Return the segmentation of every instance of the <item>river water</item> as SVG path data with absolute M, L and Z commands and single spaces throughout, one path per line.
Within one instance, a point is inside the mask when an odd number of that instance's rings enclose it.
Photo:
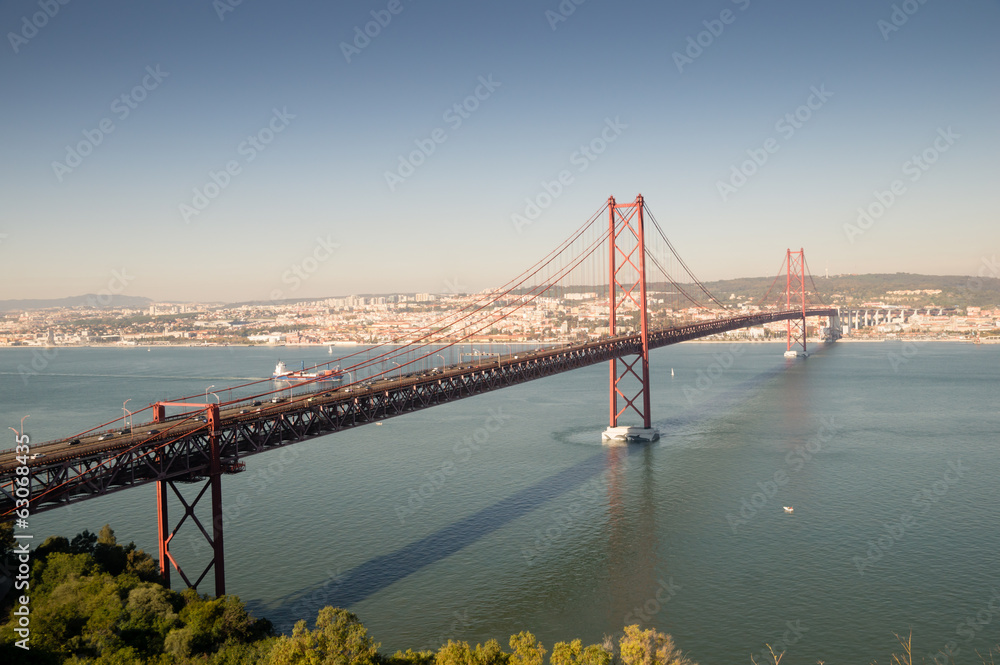
M 599 441 L 607 416 L 607 366 L 593 366 L 248 458 L 246 472 L 224 478 L 227 589 L 283 629 L 327 604 L 346 606 L 359 615 L 384 651 L 435 646 L 450 638 L 478 642 L 528 629 L 546 644 L 578 637 L 590 644 L 634 622 L 668 632 L 690 657 L 701 664 L 748 663 L 770 644 L 787 652 L 781 664 L 888 662 L 898 634 L 912 633 L 917 660 L 947 649 L 958 663 L 980 663 L 975 653 L 1000 643 L 1000 346 L 930 343 L 913 346 L 890 343 L 843 343 L 818 349 L 809 359 L 787 360 L 775 344 L 681 344 L 652 352 L 652 412 L 663 438 L 654 445 L 607 448 Z M 15 427 L 26 413 L 25 429 L 37 443 L 120 416 L 122 400 L 132 398 L 129 407 L 268 375 L 279 356 L 290 365 L 330 360 L 325 348 L 136 348 L 102 349 L 0 350 L 0 424 Z M 35 537 L 97 529 L 109 522 L 121 539 L 156 553 L 154 488 L 147 486 L 32 516 Z M 170 546 L 187 571 L 198 573 L 206 551 L 188 524 Z M 199 487 L 185 484 L 190 499 Z

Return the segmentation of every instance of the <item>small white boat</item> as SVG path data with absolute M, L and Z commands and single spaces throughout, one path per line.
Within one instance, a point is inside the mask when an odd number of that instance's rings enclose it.
M 671 368 L 671 377 L 674 377 L 674 370 L 675 369 Z
M 794 512 L 794 508 L 790 506 L 784 506 L 783 508 L 785 512 L 786 513 L 790 514 Z

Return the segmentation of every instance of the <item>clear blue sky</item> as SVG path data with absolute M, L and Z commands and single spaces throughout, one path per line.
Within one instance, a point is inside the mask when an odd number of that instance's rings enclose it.
M 73 2 L 8 0 L 0 6 L 0 134 L 0 298 L 58 297 L 108 289 L 165 300 L 231 300 L 318 296 L 364 292 L 475 290 L 500 284 L 556 245 L 612 195 L 629 201 L 640 191 L 692 269 L 705 280 L 775 272 L 787 247 L 804 247 L 814 272 L 911 272 L 970 275 L 1000 250 L 997 156 L 1000 152 L 1000 3 L 995 0 L 910 0 L 906 3 L 883 0 L 654 2 L 587 0 L 562 17 L 559 1 L 260 2 Z M 531 225 L 517 229 L 512 221 L 563 170 L 573 179 Z M 844 231 L 896 181 L 901 190 L 884 214 L 856 235 Z M 419 140 L 435 149 L 411 175 L 386 183 Z M 768 159 L 742 184 L 731 172 L 749 158 L 748 150 Z M 183 213 L 206 187 L 216 196 L 197 214 Z M 577 152 L 582 144 L 602 147 L 602 134 L 613 139 L 593 161 Z M 236 171 L 217 192 L 210 177 L 231 163 Z M 937 161 L 922 168 L 906 162 L 927 151 Z M 113 281 L 122 268 L 129 279 L 123 289 Z M 798 111 L 797 128 L 781 119 Z M 289 279 L 295 265 L 308 279 Z M 67 157 L 83 141 L 83 157 Z

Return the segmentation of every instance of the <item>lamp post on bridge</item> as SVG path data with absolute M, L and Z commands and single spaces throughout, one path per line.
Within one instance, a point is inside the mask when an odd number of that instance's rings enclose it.
M 128 423 L 127 418 L 131 416 L 131 411 L 127 410 L 126 405 L 128 401 L 132 401 L 130 397 L 123 402 L 123 429 L 131 429 Z
M 18 438 L 23 437 L 23 420 L 31 416 L 30 415 L 26 415 L 21 418 L 20 425 L 20 432 L 11 427 L 7 427 L 12 431 L 14 431 Z

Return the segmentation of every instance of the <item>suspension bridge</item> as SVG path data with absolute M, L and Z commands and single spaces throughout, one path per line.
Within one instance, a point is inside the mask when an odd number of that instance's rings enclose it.
M 294 390 L 266 378 L 219 390 L 231 399 L 210 402 L 201 394 L 164 400 L 132 413 L 132 426 L 120 429 L 121 417 L 61 439 L 30 446 L 31 458 L 19 448 L 0 453 L 0 520 L 13 521 L 22 509 L 34 514 L 141 485 L 155 482 L 159 565 L 168 586 L 173 568 L 187 586 L 196 587 L 213 571 L 216 595 L 225 594 L 222 476 L 244 471 L 244 458 L 325 435 L 602 362 L 609 363 L 609 421 L 604 440 L 651 441 L 660 435 L 651 427 L 649 354 L 652 349 L 750 327 L 786 322 L 786 357 L 807 356 L 807 318 L 824 317 L 834 339 L 839 325 L 838 310 L 820 302 L 802 250 L 788 250 L 768 292 L 756 302 L 733 309 L 714 296 L 686 265 L 640 195 L 631 203 L 617 203 L 613 197 L 553 251 L 501 287 L 478 294 L 460 309 L 449 311 L 415 331 L 348 356 L 313 367 Z M 499 332 L 511 332 L 585 294 L 599 302 L 607 324 L 579 341 L 503 353 L 456 354 L 458 362 L 448 363 L 443 352 Z M 198 576 L 190 577 L 170 552 L 170 543 L 185 524 L 202 534 L 212 558 Z M 210 503 L 212 522 L 205 524 L 194 511 L 203 500 Z M 203 482 L 192 500 L 178 486 Z M 169 503 L 180 507 L 180 519 L 170 522 Z M 334 387 L 329 371 L 342 379 Z

